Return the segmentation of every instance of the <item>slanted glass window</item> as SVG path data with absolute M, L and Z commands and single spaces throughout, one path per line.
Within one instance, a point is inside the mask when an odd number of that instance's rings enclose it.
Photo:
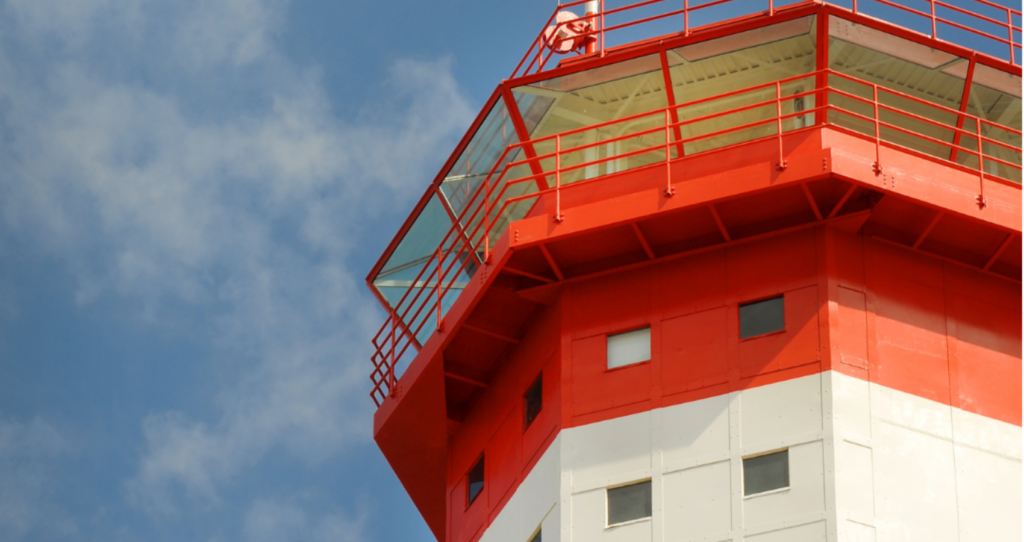
M 467 505 L 472 504 L 484 489 L 484 458 L 482 455 L 468 474 L 468 490 Z
M 704 120 L 697 120 L 710 115 L 775 99 L 776 92 L 774 86 L 692 104 L 692 102 L 812 72 L 816 65 L 815 17 L 806 17 L 698 43 L 666 51 L 676 104 L 684 104 L 677 109 L 682 139 L 693 138 L 757 122 L 775 119 L 777 112 L 774 103 Z M 759 125 L 689 142 L 684 145 L 684 153 L 689 155 L 776 134 L 777 122 L 765 122 Z M 802 95 L 815 88 L 815 78 L 811 75 L 782 84 L 783 101 L 783 115 L 814 108 L 814 95 Z M 783 123 L 783 132 L 815 124 L 815 113 L 785 119 Z
M 646 153 L 642 150 L 665 142 L 663 133 L 654 133 L 604 144 L 599 142 L 648 129 L 664 126 L 664 113 L 660 111 L 669 105 L 659 55 L 653 54 L 518 87 L 513 92 L 532 139 L 587 127 L 648 112 L 653 114 L 599 128 L 581 131 L 561 139 L 563 173 L 560 181 L 565 184 L 663 161 L 664 149 L 659 146 Z M 553 138 L 535 144 L 536 154 L 543 155 L 555 152 L 555 142 Z M 555 163 L 553 158 L 540 161 L 545 172 L 553 171 Z M 639 154 L 621 158 L 615 157 L 635 151 Z M 554 185 L 553 178 L 548 178 L 548 185 Z
M 974 72 L 968 102 L 967 113 L 990 122 L 982 122 L 981 136 L 995 141 L 983 140 L 983 152 L 986 158 L 993 158 L 1021 166 L 1021 136 L 1007 128 L 1020 131 L 1022 122 L 1021 77 L 977 63 Z M 1021 169 L 988 159 L 984 172 L 1017 182 L 1021 182 Z M 977 168 L 978 160 L 975 154 L 958 151 L 956 161 Z M 977 152 L 977 137 L 961 136 L 960 147 Z M 964 130 L 970 133 L 976 133 L 977 127 L 972 119 L 964 122 Z
M 784 451 L 743 459 L 744 496 L 749 496 L 789 487 L 789 473 L 788 450 Z
M 531 538 L 529 542 L 542 542 L 542 531 L 538 530 L 536 534 Z
M 940 50 L 836 17 L 829 17 L 829 68 L 865 82 L 859 83 L 837 75 L 829 75 L 829 87 L 866 99 L 868 103 L 833 92 L 829 93 L 828 102 L 843 111 L 829 111 L 829 121 L 870 136 L 874 135 L 874 112 L 872 83 L 879 86 L 878 102 L 896 109 L 879 108 L 879 120 L 893 125 L 903 130 L 882 126 L 880 132 L 882 139 L 944 159 L 950 159 L 958 116 L 955 111 L 960 108 L 969 60 Z M 935 120 L 939 125 L 914 118 L 910 115 Z M 890 89 L 917 99 L 908 99 L 885 89 Z M 921 101 L 932 103 L 947 109 L 931 106 Z M 926 138 L 950 143 L 944 145 Z
M 432 195 L 430 200 L 417 217 L 397 247 L 374 279 L 373 284 L 401 318 L 404 324 L 418 340 L 422 344 L 434 329 L 426 319 L 436 314 L 429 310 L 419 310 L 426 302 L 428 309 L 436 305 L 439 263 L 443 278 L 439 287 L 447 292 L 442 297 L 442 312 L 446 313 L 477 268 L 478 263 L 474 254 L 468 251 L 462 237 L 456 232 L 449 234 L 453 224 L 441 200 Z M 439 247 L 441 251 L 440 263 L 438 255 Z
M 542 410 L 542 376 L 540 374 L 524 395 L 525 413 L 525 428 L 529 427 Z
M 778 331 L 785 330 L 784 305 L 784 295 L 774 298 L 740 305 L 739 309 L 740 331 L 740 339 L 744 339 Z
M 607 341 L 607 368 L 611 369 L 651 360 L 651 350 L 650 327 L 608 336 Z
M 652 491 L 651 480 L 615 488 L 607 489 L 607 526 L 612 526 L 651 517 L 652 513 Z

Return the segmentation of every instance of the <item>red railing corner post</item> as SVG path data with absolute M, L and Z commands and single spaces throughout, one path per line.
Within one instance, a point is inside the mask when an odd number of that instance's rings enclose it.
M 979 209 L 983 209 L 987 206 L 987 202 L 984 196 L 984 183 L 985 179 L 984 168 L 984 155 L 981 128 L 981 122 L 980 118 L 975 121 L 976 131 L 978 156 L 979 164 L 979 194 L 976 200 Z
M 781 95 L 781 83 L 777 81 L 775 85 L 776 89 L 776 102 L 777 124 L 777 134 L 779 154 L 779 160 L 777 167 L 780 171 L 786 169 L 787 165 L 786 161 L 784 160 L 782 136 L 783 132 L 782 120 Z
M 443 329 L 442 318 L 442 292 L 441 288 L 442 278 L 442 269 L 443 263 L 442 248 L 439 246 L 437 250 L 437 275 L 435 287 L 437 302 L 437 326 L 436 330 L 440 333 Z
M 671 153 L 670 146 L 671 140 L 670 135 L 670 131 L 672 123 L 670 116 L 670 108 L 665 108 L 665 128 L 664 132 L 665 136 L 664 140 L 666 175 L 666 197 L 672 197 L 675 192 L 672 185 L 671 172 Z
M 561 211 L 560 201 L 561 189 L 561 133 L 555 136 L 555 182 L 556 211 L 554 217 L 554 221 L 557 223 L 564 221 L 564 216 Z
M 684 8 L 683 12 L 684 16 L 684 36 L 689 36 L 690 32 L 689 27 L 689 0 L 684 0 Z
M 768 0 L 769 5 L 769 9 L 768 12 L 769 16 L 774 16 L 774 4 L 773 0 Z
M 489 240 L 490 228 L 489 219 L 490 209 L 489 205 L 490 185 L 491 174 L 489 173 L 485 179 L 484 186 L 484 199 L 483 203 L 484 211 L 484 215 L 483 219 L 484 225 L 483 229 L 484 243 L 484 257 L 483 261 L 484 265 L 488 265 L 490 261 L 490 253 Z
M 932 38 L 937 39 L 936 17 L 935 10 L 935 0 L 929 0 L 930 7 L 931 23 Z
M 396 394 L 396 382 L 395 369 L 397 362 L 396 356 L 397 348 L 396 330 L 397 324 L 397 313 L 392 309 L 391 322 L 390 341 L 391 345 L 390 360 L 386 374 L 388 391 L 388 396 L 394 397 Z M 388 363 L 386 357 L 384 362 Z
M 882 166 L 880 160 L 880 125 L 878 101 L 878 84 L 872 84 L 873 94 L 874 124 L 876 155 L 876 160 L 873 166 L 875 174 L 878 175 L 882 173 Z
M 1010 65 L 1015 64 L 1014 36 L 1013 31 L 1012 15 L 1012 11 L 1010 8 L 1006 8 L 1007 21 L 1008 35 L 1010 57 Z

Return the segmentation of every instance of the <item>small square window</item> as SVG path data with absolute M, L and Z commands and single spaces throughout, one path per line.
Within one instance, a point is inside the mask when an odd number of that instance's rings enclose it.
M 740 339 L 744 339 L 778 331 L 785 330 L 784 309 L 784 295 L 769 299 L 740 305 L 739 309 L 740 331 Z
M 484 457 L 482 456 L 470 471 L 468 475 L 468 494 L 467 505 L 472 504 L 484 489 Z
M 640 329 L 613 335 L 607 336 L 607 368 L 611 369 L 650 360 L 651 354 L 650 326 Z
M 525 425 L 524 429 L 529 427 L 542 410 L 542 376 L 541 374 L 524 394 L 525 416 Z
M 542 542 L 542 531 L 538 530 L 535 535 L 531 538 L 529 542 Z
M 744 459 L 743 464 L 744 495 L 749 496 L 789 487 L 789 473 L 788 450 Z
M 652 517 L 652 491 L 651 480 L 642 482 L 615 488 L 607 489 L 607 497 L 608 527 L 640 519 Z

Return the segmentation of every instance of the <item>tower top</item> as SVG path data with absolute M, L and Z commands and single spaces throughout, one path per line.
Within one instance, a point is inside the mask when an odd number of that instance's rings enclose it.
M 528 329 L 557 323 L 535 321 L 539 308 L 556 300 L 563 285 L 825 223 L 1019 283 L 1021 274 L 1021 12 L 986 0 L 864 0 L 842 3 L 727 0 L 645 1 L 615 8 L 601 1 L 573 2 L 556 8 L 508 79 L 501 82 L 368 276 L 367 283 L 390 315 L 375 338 L 372 374 L 376 440 L 436 534 L 444 530 L 445 448 L 511 351 L 519 348 Z

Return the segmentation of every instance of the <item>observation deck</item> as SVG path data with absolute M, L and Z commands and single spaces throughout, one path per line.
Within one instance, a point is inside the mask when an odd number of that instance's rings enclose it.
M 389 316 L 373 340 L 371 396 L 376 405 L 375 438 L 439 540 L 444 538 L 445 443 L 479 393 L 486 388 L 509 350 L 518 346 L 538 315 L 565 283 L 825 224 L 1019 283 L 1021 276 L 1021 12 L 984 0 L 877 0 L 846 3 L 652 0 L 583 14 L 583 1 L 563 5 L 590 25 L 582 34 L 593 44 L 585 54 L 557 56 L 542 31 L 513 72 L 495 91 L 366 279 Z

